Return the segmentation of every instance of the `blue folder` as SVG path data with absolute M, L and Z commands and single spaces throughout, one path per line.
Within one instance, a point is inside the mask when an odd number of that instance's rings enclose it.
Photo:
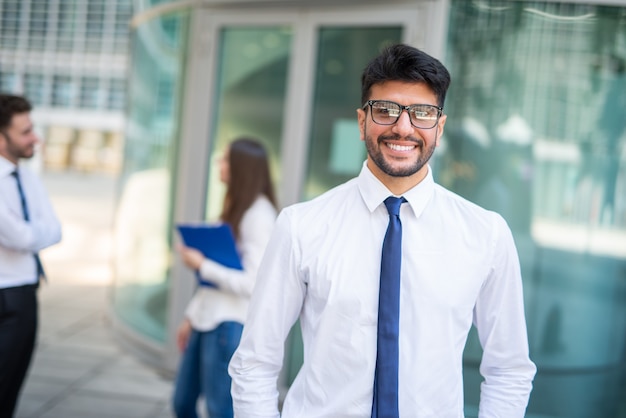
M 225 266 L 234 269 L 243 270 L 240 257 L 236 247 L 235 240 L 231 229 L 228 224 L 209 225 L 205 224 L 178 224 L 177 228 L 185 245 L 192 248 L 198 249 L 205 257 Z M 203 280 L 196 271 L 196 274 L 200 284 L 204 286 L 215 287 L 213 283 Z

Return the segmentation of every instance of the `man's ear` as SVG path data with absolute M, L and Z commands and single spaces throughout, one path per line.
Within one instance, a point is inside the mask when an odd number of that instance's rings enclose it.
M 367 114 L 365 110 L 359 108 L 357 111 L 358 124 L 360 133 L 360 137 L 361 141 L 365 141 L 365 123 Z
M 6 134 L 4 131 L 0 131 L 0 155 L 4 157 L 6 157 L 7 153 L 6 151 L 8 144 L 8 140 Z
M 444 130 L 444 126 L 447 119 L 447 115 L 443 114 L 439 119 L 438 123 L 437 124 L 437 131 L 436 146 L 439 146 L 440 142 L 440 138 L 442 137 Z

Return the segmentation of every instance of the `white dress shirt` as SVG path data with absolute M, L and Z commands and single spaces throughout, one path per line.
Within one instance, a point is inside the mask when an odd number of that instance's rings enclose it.
M 388 222 L 388 213 L 382 201 L 392 193 L 364 165 L 359 177 L 335 188 L 311 201 L 290 206 L 281 212 L 261 265 L 241 342 L 230 364 L 235 415 L 242 418 L 279 417 L 277 381 L 283 360 L 285 338 L 298 317 L 302 328 L 304 362 L 284 401 L 282 416 L 286 418 L 331 417 L 371 417 L 376 354 L 378 295 L 382 243 Z M 529 358 L 519 261 L 511 232 L 502 217 L 477 206 L 434 183 L 430 169 L 427 177 L 418 185 L 403 195 L 409 203 L 402 205 L 400 215 L 403 228 L 400 309 L 399 406 L 400 416 L 410 418 L 463 418 L 462 352 L 472 323 L 476 326 L 484 351 L 480 370 L 485 379 L 481 388 L 480 417 L 521 418 L 524 414 L 536 368 Z
M 243 270 L 228 268 L 209 259 L 205 259 L 200 269 L 201 277 L 216 284 L 217 288 L 201 286 L 196 291 L 186 310 L 186 316 L 190 321 L 193 328 L 199 331 L 209 331 L 216 328 L 219 324 L 225 321 L 235 321 L 243 324 L 246 318 L 250 295 L 253 289 L 258 268 L 277 216 L 277 211 L 271 203 L 265 196 L 260 195 L 243 215 L 240 225 L 240 236 L 237 241 L 237 245 L 241 258 Z
M 37 268 L 34 253 L 61 241 L 61 226 L 42 183 L 33 172 L 22 166 L 18 167 L 0 155 L 0 289 L 38 283 Z M 27 223 L 24 219 L 22 205 L 15 177 L 11 175 L 17 168 L 26 199 L 30 219 Z

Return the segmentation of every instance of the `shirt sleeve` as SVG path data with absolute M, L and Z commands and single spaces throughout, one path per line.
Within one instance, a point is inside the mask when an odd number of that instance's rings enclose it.
M 479 411 L 479 418 L 523 418 L 529 398 L 536 367 L 529 357 L 526 322 L 524 312 L 522 282 L 518 256 L 510 229 L 502 217 L 497 214 L 495 218 L 494 238 L 492 243 L 493 263 L 489 275 L 482 288 L 474 310 L 474 321 L 483 350 L 480 372 L 484 379 L 481 388 Z
M 242 296 L 250 296 L 254 287 L 257 271 L 274 225 L 276 216 L 273 207 L 267 202 L 258 202 L 245 213 L 240 225 L 240 234 L 239 247 L 241 255 L 243 270 L 229 268 L 206 258 L 200 268 L 200 274 L 202 278 L 216 284 L 220 290 Z
M 54 211 L 47 194 L 40 183 L 35 181 L 29 181 L 29 195 L 30 199 L 29 205 L 30 218 L 28 222 L 23 219 L 23 215 L 10 211 L 5 202 L 0 200 L 0 243 L 3 247 L 18 251 L 37 252 L 59 242 L 61 238 L 61 225 Z
M 300 255 L 294 236 L 296 236 L 289 214 L 283 211 L 279 216 L 260 268 L 239 347 L 232 358 L 229 367 L 229 372 L 232 378 L 232 393 L 235 417 L 256 418 L 279 417 L 278 406 L 278 379 L 283 362 L 285 340 L 301 309 L 306 292 L 306 286 L 299 268 Z

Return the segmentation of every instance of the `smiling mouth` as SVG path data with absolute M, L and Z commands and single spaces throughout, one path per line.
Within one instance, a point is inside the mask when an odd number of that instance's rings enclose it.
M 416 144 L 406 145 L 402 145 L 391 143 L 385 142 L 385 145 L 392 150 L 397 151 L 403 152 L 406 151 L 410 151 L 416 148 Z

